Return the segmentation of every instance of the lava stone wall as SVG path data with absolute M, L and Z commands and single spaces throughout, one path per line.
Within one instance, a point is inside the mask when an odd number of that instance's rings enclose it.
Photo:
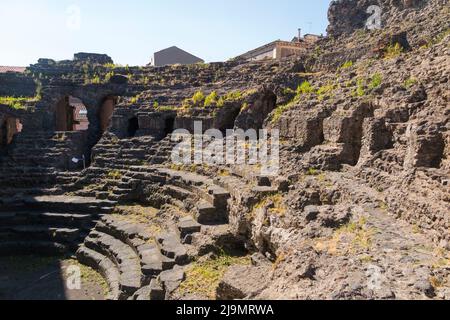
M 36 95 L 37 86 L 35 82 L 32 77 L 19 73 L 0 73 L 0 96 L 28 97 L 32 97 Z

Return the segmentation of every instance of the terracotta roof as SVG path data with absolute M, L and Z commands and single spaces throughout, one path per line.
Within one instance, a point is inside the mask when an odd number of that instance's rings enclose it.
M 0 73 L 6 73 L 11 72 L 20 73 L 24 73 L 26 69 L 26 67 L 20 67 L 4 66 L 0 66 Z

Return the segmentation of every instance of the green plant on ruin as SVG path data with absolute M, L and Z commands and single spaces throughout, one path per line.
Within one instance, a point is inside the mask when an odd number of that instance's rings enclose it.
M 272 114 L 271 123 L 274 124 L 278 122 L 281 118 L 284 113 L 288 110 L 293 107 L 293 104 L 289 103 L 290 104 L 282 105 L 276 108 Z
M 390 44 L 390 45 L 386 47 L 384 57 L 387 59 L 391 59 L 397 57 L 403 53 L 404 51 L 403 47 L 398 43 L 394 43 L 396 44 Z
M 0 104 L 6 105 L 7 106 L 13 109 L 19 110 L 21 109 L 25 109 L 26 104 L 27 102 L 36 99 L 34 98 L 19 97 L 3 96 L 5 97 L 0 97 Z
M 225 104 L 225 99 L 222 97 L 220 97 L 217 102 L 216 106 L 220 108 L 222 108 Z
M 377 231 L 375 228 L 368 226 L 366 217 L 362 217 L 357 220 L 348 223 L 337 229 L 331 237 L 327 239 L 318 239 L 314 247 L 317 251 L 321 252 L 325 251 L 332 255 L 341 255 L 350 253 L 354 254 L 367 251 L 371 249 L 373 244 L 373 238 Z
M 89 80 L 89 84 L 101 84 L 101 80 L 99 75 L 97 73 L 93 78 Z
M 322 100 L 326 97 L 330 97 L 332 94 L 335 88 L 335 85 L 331 83 L 328 83 L 328 84 L 321 86 L 317 91 L 318 99 L 321 100 Z
M 285 205 L 284 198 L 282 194 L 278 192 L 274 192 L 265 196 L 257 203 L 253 206 L 251 211 L 248 217 L 251 218 L 255 218 L 256 214 L 259 209 L 267 208 L 268 213 L 282 217 L 286 214 L 287 210 L 287 206 Z
M 110 171 L 109 171 L 107 175 L 109 179 L 115 180 L 119 180 L 122 179 L 122 173 L 118 170 L 112 170 Z
M 380 73 L 375 73 L 372 77 L 368 86 L 369 89 L 372 90 L 379 88 L 381 86 L 383 79 Z
M 240 100 L 242 98 L 243 94 L 241 91 L 234 91 L 227 93 L 224 97 L 224 99 L 227 101 L 233 101 Z
M 319 170 L 313 168 L 309 168 L 306 172 L 306 175 L 309 176 L 318 176 L 320 174 Z
M 131 98 L 130 101 L 131 104 L 136 104 L 138 103 L 140 98 L 140 94 L 137 94 L 137 95 Z
M 297 97 L 308 94 L 314 93 L 314 89 L 310 82 L 308 81 L 304 81 L 298 86 L 296 91 Z
M 181 284 L 178 290 L 182 294 L 198 294 L 206 297 L 210 299 L 216 299 L 216 290 L 219 284 L 229 267 L 237 265 L 250 265 L 250 258 L 246 257 L 231 256 L 223 251 L 216 257 L 208 258 L 197 261 L 187 268 L 185 281 Z
M 142 79 L 142 84 L 147 85 L 148 85 L 150 81 L 148 77 L 147 76 L 143 76 Z
M 408 79 L 404 81 L 403 86 L 404 88 L 408 89 L 417 84 L 418 82 L 418 80 L 414 78 L 411 77 L 409 78 Z
M 105 76 L 105 80 L 104 81 L 105 83 L 109 82 L 111 78 L 115 75 L 115 72 L 113 71 L 108 72 Z
M 433 47 L 431 46 L 436 45 L 440 43 L 449 35 L 450 35 L 450 28 L 448 28 L 442 32 L 429 41 L 424 45 L 421 48 L 427 49 Z
M 158 109 L 159 107 L 159 102 L 158 101 L 154 101 L 153 106 L 154 109 Z
M 174 111 L 178 109 L 176 106 L 159 106 L 155 108 L 156 110 L 161 111 Z
M 365 96 L 366 92 L 365 87 L 365 83 L 363 79 L 358 79 L 356 83 L 356 89 L 352 92 L 352 96 L 355 97 L 361 97 Z
M 284 88 L 283 91 L 283 95 L 291 95 L 291 96 L 296 94 L 296 91 L 290 88 Z
M 198 91 L 193 95 L 192 99 L 191 99 L 194 104 L 195 105 L 199 105 L 203 104 L 205 100 L 205 96 L 202 91 Z
M 242 104 L 241 107 L 240 111 L 242 112 L 248 110 L 250 107 L 250 105 L 246 102 Z
M 209 107 L 217 103 L 218 96 L 216 91 L 212 91 L 205 99 L 204 104 L 205 107 Z
M 352 67 L 353 67 L 354 63 L 353 61 L 347 61 L 339 68 L 342 70 L 348 69 Z

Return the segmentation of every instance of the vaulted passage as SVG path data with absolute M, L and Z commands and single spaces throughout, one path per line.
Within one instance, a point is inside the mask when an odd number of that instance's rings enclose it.
M 114 110 L 117 103 L 118 97 L 114 96 L 108 96 L 103 102 L 99 109 L 98 114 L 100 129 L 102 133 L 108 130 L 111 124 L 111 121 Z
M 175 117 L 169 117 L 165 119 L 165 130 L 164 135 L 165 137 L 172 133 L 173 133 L 174 129 L 175 119 Z
M 128 130 L 127 128 L 128 136 L 130 137 L 134 137 L 139 129 L 139 121 L 137 117 L 132 117 L 128 122 Z
M 14 136 L 22 131 L 22 125 L 19 120 L 19 119 L 12 117 L 8 117 L 1 120 L 0 125 L 0 147 L 5 147 L 12 143 Z
M 81 100 L 75 97 L 70 96 L 66 96 L 59 101 L 56 107 L 56 131 L 62 132 L 73 131 L 86 131 L 89 127 L 88 113 L 86 107 Z

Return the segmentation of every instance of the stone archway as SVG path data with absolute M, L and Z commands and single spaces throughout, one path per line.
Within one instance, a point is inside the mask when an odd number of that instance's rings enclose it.
M 98 117 L 100 129 L 101 133 L 102 133 L 106 132 L 109 128 L 111 124 L 111 120 L 114 112 L 115 106 L 117 105 L 118 97 L 116 96 L 107 96 L 103 101 L 100 106 L 98 112 Z
M 22 125 L 19 119 L 18 119 L 14 117 L 7 117 L 3 119 L 2 119 L 0 123 L 0 147 L 5 147 L 12 143 L 14 136 L 22 131 Z
M 85 105 L 82 100 L 74 96 L 68 95 L 59 100 L 56 106 L 56 131 L 60 132 L 81 131 L 85 131 L 89 129 L 88 111 Z

